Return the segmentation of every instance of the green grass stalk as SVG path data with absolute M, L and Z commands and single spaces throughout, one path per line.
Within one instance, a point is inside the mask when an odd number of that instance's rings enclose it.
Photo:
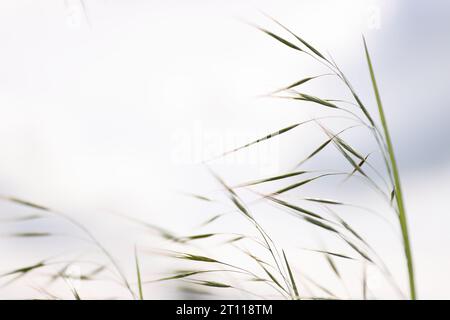
M 394 153 L 394 150 L 389 131 L 382 104 L 374 72 L 369 53 L 365 39 L 363 37 L 365 51 L 373 88 L 384 133 L 393 174 L 395 190 L 395 197 L 398 209 L 398 213 L 402 236 L 407 265 L 409 281 L 410 297 L 412 300 L 416 300 L 416 293 L 414 273 L 413 261 L 409 236 L 407 222 L 405 205 L 404 204 L 399 173 L 397 164 Z

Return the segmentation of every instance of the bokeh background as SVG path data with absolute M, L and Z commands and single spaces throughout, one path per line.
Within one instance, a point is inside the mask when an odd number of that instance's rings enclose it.
M 304 108 L 298 104 L 259 96 L 304 77 L 322 72 L 311 60 L 275 42 L 246 23 L 250 22 L 269 28 L 275 26 L 261 11 L 270 14 L 332 56 L 347 74 L 364 100 L 375 107 L 361 39 L 363 33 L 369 44 L 396 150 L 405 191 L 420 298 L 449 299 L 450 271 L 450 221 L 447 197 L 450 193 L 449 102 L 450 65 L 449 58 L 450 4 L 444 1 L 348 1 L 249 1 L 57 0 L 35 1 L 16 0 L 0 2 L 0 194 L 25 199 L 59 209 L 82 222 L 113 252 L 129 275 L 133 277 L 133 244 L 142 243 L 151 248 L 159 245 L 116 214 L 135 217 L 183 234 L 192 233 L 196 226 L 217 210 L 181 196 L 180 192 L 215 194 L 219 187 L 201 162 L 225 151 L 316 114 L 315 108 Z M 78 232 L 59 219 L 46 218 L 21 224 L 6 222 L 12 217 L 30 214 L 32 210 L 1 201 L 0 208 L 2 218 L 0 246 L 0 272 L 35 263 L 44 257 L 85 249 L 75 237 L 64 236 Z M 225 161 L 211 164 L 226 180 L 235 183 L 248 179 L 287 171 L 324 138 L 316 128 L 309 128 L 278 139 Z M 356 216 L 356 221 L 378 245 L 404 288 L 406 278 L 400 245 L 396 233 L 373 219 Z M 261 220 L 282 244 L 294 249 L 314 243 L 315 237 L 287 218 L 283 220 L 261 208 Z M 36 275 L 0 289 L 1 298 L 27 298 L 37 295 L 42 284 Z M 123 295 L 105 281 L 95 286 L 82 286 L 80 291 L 87 299 Z M 152 280 L 167 270 L 169 262 L 149 255 L 145 257 L 144 277 Z M 175 298 L 184 296 L 169 286 L 151 285 L 145 288 L 148 298 Z M 326 81 L 308 86 L 308 92 L 333 97 L 343 90 Z M 12 232 L 32 230 L 55 232 L 55 237 L 38 239 L 7 237 Z M 378 209 L 378 200 L 362 189 L 349 187 L 344 192 Z M 316 270 L 316 260 L 299 256 L 296 268 Z M 374 274 L 373 289 L 382 297 L 396 297 L 379 283 Z M 233 230 L 240 227 L 240 220 L 229 219 L 215 227 Z M 63 284 L 55 289 L 62 296 L 71 294 Z M 365 145 L 364 136 L 352 136 L 356 144 Z M 331 154 L 317 164 L 333 165 Z M 317 273 L 318 278 L 328 284 L 327 272 Z M 357 298 L 357 290 L 350 285 L 350 297 Z

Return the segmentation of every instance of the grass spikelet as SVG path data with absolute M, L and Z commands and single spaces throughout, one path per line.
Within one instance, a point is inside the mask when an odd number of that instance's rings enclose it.
M 258 27 L 257 27 L 258 29 L 266 34 L 280 42 L 285 45 L 291 48 L 299 51 L 302 52 L 303 50 L 297 46 L 293 44 L 287 40 L 265 29 Z
M 389 130 L 380 96 L 371 60 L 365 39 L 363 38 L 364 47 L 368 66 L 378 108 L 379 114 L 383 129 L 387 147 L 395 185 L 395 198 L 397 203 L 400 227 L 401 229 L 408 273 L 411 299 L 415 300 L 416 296 L 414 272 L 412 254 L 409 238 L 408 226 L 407 225 L 406 212 L 403 197 L 398 166 L 395 158 L 393 145 L 391 139 Z

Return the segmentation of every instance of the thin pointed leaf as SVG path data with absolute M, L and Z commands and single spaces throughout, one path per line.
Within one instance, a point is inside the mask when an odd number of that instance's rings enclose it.
M 195 283 L 201 285 L 210 287 L 223 288 L 233 288 L 231 287 L 233 286 L 222 283 L 213 281 L 195 281 Z
M 297 168 L 313 157 L 326 147 L 332 140 L 333 139 L 329 139 L 323 143 L 316 149 L 307 157 L 299 163 L 296 165 L 296 169 Z
M 300 166 L 320 152 L 322 150 L 331 142 L 341 134 L 346 131 L 351 129 L 355 127 L 354 126 L 350 126 L 333 135 L 329 136 L 329 139 L 324 142 L 307 157 L 299 163 L 296 166 L 296 168 Z
M 199 194 L 189 193 L 183 192 L 184 195 L 187 196 L 203 201 L 210 202 L 214 201 L 213 200 L 205 196 Z
M 324 218 L 317 214 L 301 207 L 291 204 L 287 202 L 271 196 L 266 196 L 267 199 L 278 204 L 282 206 L 293 210 L 302 214 L 301 216 L 307 215 L 321 220 L 325 220 Z
M 369 153 L 364 159 L 360 161 L 360 162 L 357 166 L 357 168 L 353 169 L 353 171 L 348 175 L 351 176 L 359 170 L 360 170 L 360 168 L 365 164 L 367 160 L 370 155 Z
M 326 254 L 325 253 L 325 257 L 329 265 L 338 278 L 341 278 L 341 276 L 338 269 L 337 268 L 337 267 L 330 255 Z
M 265 29 L 258 27 L 257 27 L 259 30 L 265 33 L 271 37 L 282 43 L 287 46 L 291 48 L 299 51 L 302 52 L 303 50 L 297 46 L 293 44 L 287 40 Z
M 323 76 L 327 75 L 329 74 L 323 74 L 325 75 L 321 75 L 309 77 L 304 78 L 293 83 L 285 87 L 284 87 L 272 92 L 272 94 L 274 94 L 291 89 L 295 88 L 309 81 Z
M 328 251 L 315 249 L 311 249 L 303 248 L 303 250 L 306 250 L 314 252 L 321 253 L 326 255 L 330 255 L 336 257 L 342 258 L 345 259 L 354 260 L 354 258 L 350 257 L 349 256 L 337 253 Z
M 300 298 L 299 297 L 299 295 L 295 280 L 291 269 L 284 251 L 283 249 L 283 255 L 288 272 L 290 280 L 292 284 L 293 289 L 296 299 Z
M 181 254 L 176 256 L 176 257 L 182 259 L 195 261 L 213 263 L 220 263 L 220 262 L 214 259 L 203 256 L 190 254 Z
M 218 234 L 214 233 L 210 233 L 208 234 L 201 234 L 189 236 L 178 238 L 178 240 L 182 242 L 186 242 L 188 241 L 202 239 L 209 238 Z
M 273 282 L 281 289 L 286 292 L 286 290 L 278 281 L 268 270 L 269 269 L 265 268 L 263 264 L 260 264 L 261 267 Z
M 268 135 L 264 137 L 258 139 L 245 145 L 226 152 L 224 153 L 220 156 L 218 157 L 222 157 L 227 155 L 249 147 L 253 145 L 272 138 L 289 131 L 306 122 L 301 122 L 303 123 L 297 123 L 295 124 L 279 130 Z
M 363 251 L 356 245 L 352 242 L 346 238 L 344 237 L 341 238 L 353 249 L 360 255 L 369 262 L 374 263 L 372 259 Z
M 216 220 L 222 216 L 224 215 L 222 214 L 218 214 L 214 216 L 202 223 L 201 226 L 205 226 L 211 223 Z
M 303 218 L 308 222 L 314 225 L 331 232 L 339 234 L 339 232 L 334 228 L 316 219 L 306 216 Z
M 312 102 L 325 106 L 332 108 L 338 109 L 340 108 L 336 105 L 326 100 L 319 98 L 318 97 L 302 93 L 297 93 L 298 96 L 302 99 L 306 101 Z
M 329 130 L 323 126 L 324 125 L 319 124 L 322 129 L 329 137 L 333 142 L 336 147 L 341 153 L 344 157 L 352 166 L 355 169 L 360 173 L 371 181 L 372 181 L 368 175 L 364 172 L 347 152 L 344 147 L 338 139 L 335 139 L 336 135 L 337 134 L 334 134 Z M 361 158 L 364 159 L 364 157 Z
M 269 18 L 292 35 L 293 36 L 310 50 L 319 57 L 325 60 L 326 61 L 328 61 L 320 52 L 302 38 L 293 32 L 278 21 L 271 17 L 267 15 L 265 15 Z
M 15 233 L 11 233 L 4 235 L 8 237 L 25 238 L 31 238 L 46 237 L 53 236 L 54 234 L 46 232 L 17 232 Z
M 13 202 L 17 204 L 18 204 L 36 209 L 46 211 L 51 211 L 50 209 L 44 206 L 28 201 L 20 199 L 13 197 L 3 197 L 5 200 Z
M 33 265 L 21 268 L 16 269 L 12 271 L 7 272 L 1 275 L 0 276 L 1 277 L 3 277 L 16 274 L 25 274 L 31 272 L 31 271 L 45 266 L 45 261 L 42 261 Z
M 335 201 L 333 200 L 324 199 L 314 198 L 304 198 L 304 200 L 312 202 L 322 203 L 322 204 L 339 205 L 344 205 L 344 203 Z
M 296 171 L 298 172 L 294 172 L 281 175 L 252 181 L 246 182 L 235 186 L 232 188 L 239 188 L 244 187 L 251 186 L 268 182 L 270 182 L 283 179 L 292 177 L 308 173 L 308 171 Z
M 365 157 L 355 150 L 347 143 L 341 138 L 338 135 L 337 137 L 336 135 L 335 140 L 337 140 L 341 146 L 352 154 L 360 160 L 365 160 Z
M 367 300 L 367 268 L 366 264 L 363 264 L 363 269 L 362 286 L 362 292 L 363 300 Z
M 75 300 L 82 300 L 76 288 L 72 286 L 71 285 L 71 290 L 73 295 L 74 295 Z
M 233 243 L 241 240 L 247 238 L 244 236 L 239 236 L 234 238 L 233 238 L 224 242 L 224 244 L 231 243 Z
M 31 214 L 33 215 L 28 215 L 19 217 L 9 218 L 0 219 L 0 222 L 19 222 L 33 220 L 40 219 L 44 217 L 43 215 L 37 214 Z
M 153 282 L 158 282 L 163 281 L 180 279 L 192 276 L 193 275 L 200 274 L 198 273 L 202 273 L 205 271 L 194 271 L 190 272 L 186 272 L 177 274 L 176 275 L 162 278 L 152 281 Z
M 137 248 L 135 246 L 135 262 L 137 278 L 139 294 L 139 298 L 140 300 L 144 300 L 142 284 L 141 275 L 139 264 L 138 256 L 137 252 Z
M 278 195 L 286 192 L 304 185 L 308 183 L 324 177 L 332 176 L 336 175 L 340 175 L 342 173 L 326 173 L 328 174 L 324 174 L 308 179 L 295 183 L 279 190 L 273 193 L 274 195 Z
M 375 123 L 367 109 L 357 94 L 354 90 L 352 86 L 344 74 L 337 65 L 336 63 L 332 63 L 337 70 L 342 79 L 350 91 L 355 100 L 362 111 L 366 117 L 369 121 L 372 127 L 375 127 Z

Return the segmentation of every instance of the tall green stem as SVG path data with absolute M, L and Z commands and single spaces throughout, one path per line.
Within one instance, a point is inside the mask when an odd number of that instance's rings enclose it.
M 385 137 L 394 179 L 395 193 L 395 197 L 398 209 L 399 222 L 400 224 L 404 247 L 408 271 L 409 280 L 410 296 L 412 300 L 416 300 L 416 294 L 414 274 L 413 261 L 409 238 L 406 214 L 403 198 L 400 180 L 397 164 L 395 158 L 394 151 L 387 124 L 379 92 L 374 73 L 370 57 L 365 39 L 363 39 L 367 61 L 378 108 L 379 113 Z

